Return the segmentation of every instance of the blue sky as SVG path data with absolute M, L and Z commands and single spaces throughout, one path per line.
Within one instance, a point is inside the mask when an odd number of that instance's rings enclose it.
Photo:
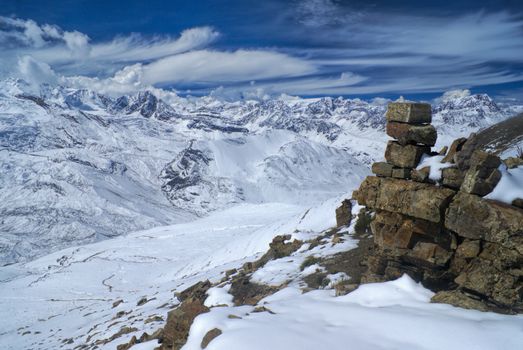
M 5 76 L 19 76 L 37 83 L 46 82 L 94 89 L 116 95 L 150 87 L 174 89 L 181 94 L 220 94 L 231 97 L 288 94 L 306 96 L 332 95 L 371 97 L 375 96 L 394 97 L 400 95 L 418 98 L 436 96 L 447 90 L 468 88 L 475 92 L 486 92 L 495 96 L 519 98 L 523 93 L 523 1 L 455 1 L 442 7 L 439 1 L 339 1 L 329 0 L 281 1 L 270 0 L 260 1 L 97 1 L 30 1 L 4 0 L 0 9 L 0 75 Z

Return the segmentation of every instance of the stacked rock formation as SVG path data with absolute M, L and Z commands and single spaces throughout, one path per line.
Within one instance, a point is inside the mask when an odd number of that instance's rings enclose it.
M 474 138 L 456 140 L 449 149 L 439 153 L 431 153 L 430 147 L 435 144 L 437 135 L 431 123 L 431 108 L 429 104 L 409 103 L 391 103 L 387 112 L 387 134 L 396 140 L 389 142 L 385 154 L 386 162 L 375 163 L 371 169 L 375 175 L 367 177 L 353 196 L 361 204 L 376 212 L 371 226 L 375 244 L 374 254 L 367 259 L 368 270 L 361 282 L 383 281 L 397 278 L 406 273 L 429 288 L 437 292 L 433 300 L 465 307 L 511 313 L 523 312 L 523 210 L 517 207 L 482 198 L 494 189 L 502 174 L 498 169 L 502 161 L 496 156 L 474 148 Z M 430 177 L 430 167 L 416 169 L 424 153 L 430 156 L 443 156 L 441 178 Z

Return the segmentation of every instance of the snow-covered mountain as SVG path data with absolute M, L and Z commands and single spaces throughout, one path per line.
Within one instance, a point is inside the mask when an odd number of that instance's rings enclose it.
M 371 102 L 355 99 L 333 98 L 304 99 L 286 96 L 269 100 L 246 100 L 229 102 L 210 96 L 199 98 L 181 98 L 171 93 L 146 91 L 134 95 L 111 98 L 92 91 L 42 85 L 40 94 L 31 93 L 24 81 L 7 80 L 0 82 L 0 248 L 0 264 L 27 259 L 68 246 L 86 243 L 149 227 L 185 222 L 210 212 L 244 202 L 314 203 L 344 192 L 368 173 L 368 164 L 382 156 L 386 140 L 383 115 L 387 106 L 382 99 Z M 453 138 L 501 120 L 510 114 L 485 95 L 446 95 L 434 108 L 434 123 L 442 135 L 440 143 L 445 145 Z

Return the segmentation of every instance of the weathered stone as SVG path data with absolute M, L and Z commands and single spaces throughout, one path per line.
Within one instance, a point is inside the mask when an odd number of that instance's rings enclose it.
M 454 140 L 451 145 L 449 150 L 445 157 L 443 158 L 442 163 L 455 163 L 454 158 L 456 153 L 460 151 L 462 147 L 467 140 L 466 138 L 459 138 L 455 140 Z
M 222 332 L 221 330 L 217 328 L 213 328 L 213 329 L 207 332 L 203 338 L 200 346 L 203 350 L 204 349 L 208 346 L 210 342 L 223 333 Z
M 393 178 L 404 179 L 408 179 L 410 178 L 411 170 L 413 169 L 407 168 L 394 168 L 392 172 L 392 176 Z
M 387 162 L 393 165 L 398 167 L 409 168 L 415 168 L 418 164 L 423 154 L 427 154 L 430 153 L 430 147 L 426 146 L 408 145 L 403 146 L 398 143 L 394 141 L 389 141 L 385 153 L 385 158 Z
M 336 214 L 336 219 L 337 227 L 347 226 L 351 224 L 350 223 L 352 218 L 352 205 L 350 201 L 351 200 L 345 199 L 342 203 L 340 207 L 337 208 L 335 212 Z
M 473 152 L 473 153 L 470 160 L 470 166 L 472 167 L 473 166 L 485 168 L 498 168 L 501 163 L 501 161 L 499 157 L 493 154 L 479 150 L 477 150 Z
M 472 309 L 482 311 L 488 311 L 490 310 L 485 303 L 478 299 L 466 294 L 461 291 L 457 290 L 451 290 L 449 291 L 441 291 L 437 293 L 432 297 L 431 302 L 436 303 L 443 303 L 467 309 Z
M 459 189 L 463 183 L 464 177 L 465 174 L 457 168 L 451 167 L 453 168 L 446 168 L 442 169 L 442 184 L 445 186 L 455 189 Z
M 511 169 L 515 168 L 519 166 L 523 166 L 523 158 L 515 157 L 510 157 L 504 160 L 503 161 L 507 167 L 507 168 Z
M 459 169 L 463 171 L 468 169 L 470 166 L 470 160 L 473 153 L 477 148 L 479 141 L 477 136 L 475 133 L 471 133 L 469 137 L 462 145 L 461 149 L 455 153 L 454 157 L 454 161 Z
M 396 102 L 392 102 L 394 103 L 389 103 L 387 111 L 386 116 L 387 121 L 392 122 L 400 122 L 414 124 L 419 124 L 430 123 L 432 119 L 432 112 L 430 104 L 422 103 Z
M 188 298 L 181 303 L 177 308 L 168 313 L 167 320 L 164 330 L 162 346 L 166 349 L 172 349 L 176 350 L 181 349 L 186 342 L 188 337 L 189 331 L 194 319 L 200 314 L 208 312 L 209 310 L 206 306 L 205 307 L 200 299 Z
M 501 172 L 497 169 L 481 168 L 471 167 L 467 172 L 464 177 L 462 185 L 461 190 L 467 193 L 474 194 L 481 196 L 485 196 L 493 190 L 501 178 Z
M 409 253 L 409 256 L 413 257 L 438 266 L 443 266 L 451 259 L 452 253 L 444 249 L 438 245 L 433 243 L 427 242 L 418 242 L 414 247 Z
M 425 220 L 412 218 L 400 214 L 383 211 L 378 211 L 371 225 L 374 236 L 375 243 L 382 248 L 400 248 L 411 249 L 421 236 L 442 237 L 440 225 Z
M 413 125 L 402 123 L 393 122 L 389 122 L 386 126 L 386 133 L 390 136 L 397 140 L 401 145 L 413 144 L 417 144 L 417 143 L 429 146 L 434 146 L 435 142 L 436 144 L 437 134 L 436 129 L 431 125 Z
M 391 177 L 394 166 L 385 162 L 375 162 L 377 163 L 373 163 L 371 170 L 375 175 L 383 177 Z
M 454 195 L 454 191 L 446 188 L 438 187 L 427 184 L 397 179 L 382 178 L 374 177 L 367 177 L 360 186 L 359 190 L 354 193 L 355 197 L 361 205 L 365 205 L 371 208 L 400 213 L 406 215 L 434 222 L 440 222 L 444 210 Z
M 203 303 L 207 296 L 207 292 L 211 285 L 210 281 L 206 280 L 207 281 L 202 281 L 195 284 L 189 287 L 183 291 L 175 294 L 176 296 L 181 302 L 188 298 L 192 298 L 200 300 Z
M 520 243 L 523 236 L 523 210 L 518 208 L 507 205 L 497 202 L 483 199 L 477 196 L 461 192 L 453 199 L 446 213 L 445 223 L 445 227 L 455 232 L 462 237 L 473 239 L 479 239 L 502 244 L 508 247 L 512 247 Z
M 420 169 L 412 169 L 411 172 L 411 179 L 418 182 L 426 182 L 428 183 L 432 181 L 429 178 L 430 172 L 430 168 L 431 167 L 427 166 Z
M 480 252 L 480 241 L 478 240 L 466 240 L 458 246 L 456 250 L 456 254 L 461 257 L 466 258 L 473 258 L 477 256 Z
M 247 276 L 243 276 L 233 279 L 229 293 L 233 296 L 233 300 L 236 305 L 253 305 L 257 304 L 260 300 L 269 295 L 274 293 L 280 289 L 279 287 L 274 287 L 255 283 L 250 281 L 250 278 Z
M 438 153 L 439 156 L 445 156 L 449 148 L 448 146 L 444 146 Z

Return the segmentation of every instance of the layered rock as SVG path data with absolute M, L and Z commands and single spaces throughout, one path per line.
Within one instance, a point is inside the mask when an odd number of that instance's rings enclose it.
M 371 225 L 375 246 L 374 253 L 366 259 L 367 271 L 362 277 L 362 282 L 382 281 L 396 278 L 405 273 L 437 292 L 433 300 L 464 307 L 511 313 L 523 312 L 523 211 L 519 207 L 481 198 L 493 190 L 501 177 L 499 157 L 476 149 L 477 140 L 473 134 L 469 139 L 458 139 L 439 155 L 444 157 L 440 179 L 429 178 L 430 167 L 416 169 L 423 154 L 429 154 L 436 137 L 430 125 L 429 108 L 422 104 L 394 103 L 389 105 L 387 132 L 398 140 L 389 142 L 385 156 L 386 162 L 375 163 L 371 169 L 376 176 L 368 176 L 352 196 L 362 205 L 376 212 Z M 410 170 L 410 176 L 406 174 L 405 169 Z

